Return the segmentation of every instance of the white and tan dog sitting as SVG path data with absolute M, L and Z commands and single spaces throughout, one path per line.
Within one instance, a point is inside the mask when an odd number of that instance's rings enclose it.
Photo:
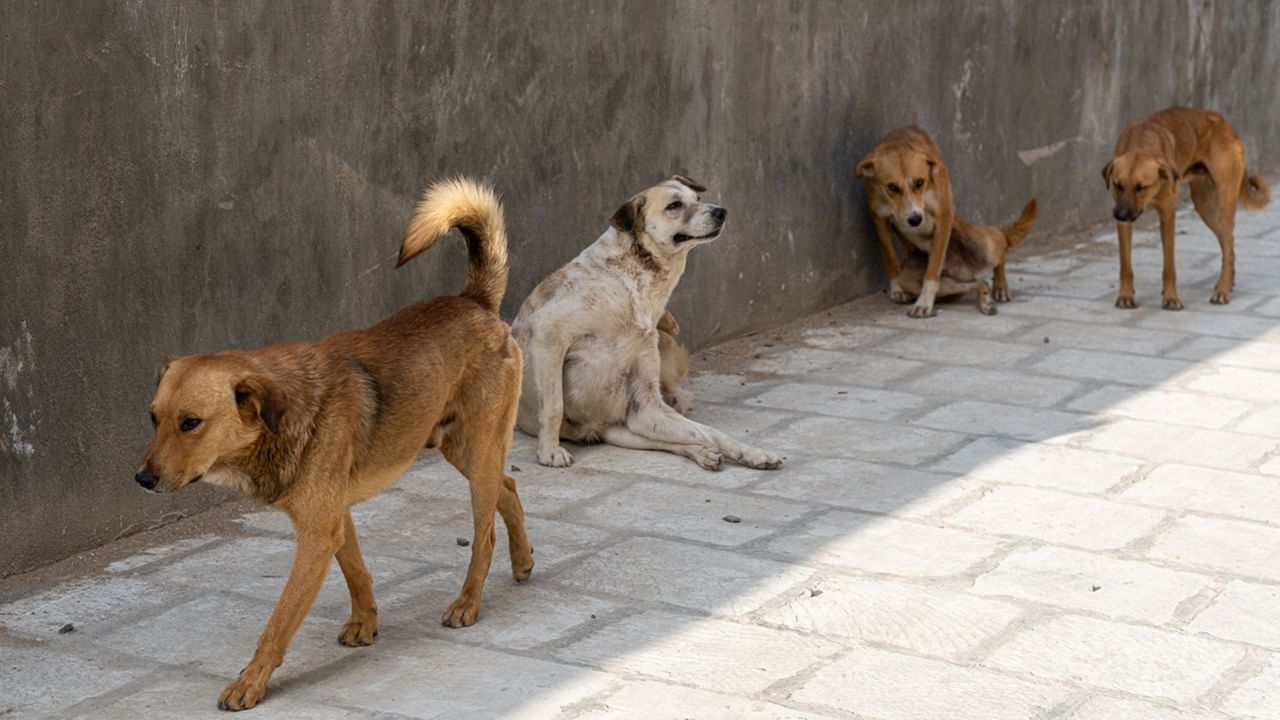
M 721 232 L 726 216 L 725 209 L 699 200 L 704 188 L 686 177 L 675 176 L 630 198 L 610 219 L 610 228 L 573 260 L 542 281 L 524 302 L 512 327 L 526 360 L 517 424 L 522 431 L 538 438 L 537 457 L 540 464 L 563 468 L 573 463 L 573 456 L 560 445 L 560 438 L 585 443 L 601 441 L 624 448 L 665 451 L 688 457 L 707 469 L 719 469 L 723 458 L 755 468 L 772 469 L 781 466 L 782 457 L 743 444 L 714 429 L 685 418 L 665 401 L 660 386 L 659 320 L 683 272 L 691 248 L 713 241 Z

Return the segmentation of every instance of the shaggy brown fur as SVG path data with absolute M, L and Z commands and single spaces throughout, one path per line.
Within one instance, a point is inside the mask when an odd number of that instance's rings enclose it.
M 282 663 L 288 644 L 307 613 L 335 556 L 347 581 L 353 610 L 338 639 L 348 646 L 371 645 L 377 633 L 377 612 L 369 573 L 362 560 L 349 507 L 380 492 L 404 473 L 423 447 L 433 443 L 470 482 L 474 527 L 471 562 L 460 594 L 443 615 L 444 625 L 459 627 L 475 623 L 495 541 L 495 511 L 500 512 L 508 531 L 513 574 L 519 582 L 528 578 L 534 563 L 514 482 L 503 474 L 520 390 L 523 355 L 497 313 L 506 283 L 506 241 L 501 207 L 490 189 L 462 179 L 435 184 L 424 196 L 400 253 L 403 263 L 456 226 L 466 238 L 471 264 L 461 296 L 425 300 L 397 311 L 368 329 L 338 333 L 315 343 L 294 342 L 250 351 L 231 351 L 175 358 L 165 364 L 150 409 L 156 432 L 135 479 L 148 490 L 167 493 L 199 480 L 232 486 L 287 513 L 297 533 L 297 552 L 289 577 L 250 663 L 219 697 L 219 708 L 237 711 L 255 706 L 264 696 L 270 675 Z
M 1217 238 L 1222 254 L 1220 276 L 1210 300 L 1212 304 L 1227 304 L 1234 285 L 1234 227 L 1237 204 L 1253 211 L 1269 204 L 1270 190 L 1267 179 L 1246 173 L 1245 146 L 1229 123 L 1219 113 L 1176 106 L 1132 123 L 1123 130 L 1110 161 L 1103 167 L 1102 176 L 1113 198 L 1120 254 L 1120 286 L 1115 305 L 1121 308 L 1137 308 L 1131 259 L 1132 225 L 1148 206 L 1156 207 L 1159 216 L 1163 255 L 1162 308 L 1175 311 L 1184 308 L 1177 292 L 1174 252 L 1175 218 L 1179 181 L 1186 179 L 1196 211 Z

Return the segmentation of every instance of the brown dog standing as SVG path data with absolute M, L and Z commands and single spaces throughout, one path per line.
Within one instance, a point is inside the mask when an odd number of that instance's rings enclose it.
M 1247 175 L 1244 145 L 1230 124 L 1217 112 L 1175 106 L 1129 124 L 1122 132 L 1111 160 L 1101 172 L 1113 198 L 1120 253 L 1120 287 L 1115 306 L 1122 308 L 1137 308 L 1131 259 L 1132 224 L 1149 205 L 1155 207 L 1159 214 L 1163 255 L 1162 308 L 1179 311 L 1183 306 L 1177 294 L 1174 252 L 1175 218 L 1179 179 L 1186 179 L 1196 211 L 1217 238 L 1223 255 L 1220 276 L 1210 301 L 1215 304 L 1227 304 L 1234 285 L 1234 227 L 1237 204 L 1249 209 L 1260 209 L 1270 201 L 1270 186 L 1264 178 Z
M 461 592 L 443 615 L 443 624 L 458 628 L 475 622 L 495 540 L 495 511 L 501 513 L 508 531 L 513 574 L 518 582 L 528 578 L 534 562 L 514 481 L 503 474 L 520 392 L 522 354 L 497 312 L 507 281 L 507 250 L 502 209 L 490 188 L 462 179 L 434 184 L 421 201 L 399 254 L 402 265 L 456 226 L 467 240 L 469 268 L 462 295 L 426 300 L 399 310 L 368 329 L 338 333 L 315 343 L 288 343 L 250 351 L 232 351 L 175 358 L 165 363 L 151 407 L 155 435 L 135 480 L 150 491 L 171 492 L 197 480 L 232 486 L 287 513 L 297 533 L 297 553 L 286 584 L 250 662 L 219 697 L 220 709 L 251 709 L 265 696 L 267 684 L 317 594 L 335 555 L 351 593 L 352 612 L 338 639 L 345 646 L 369 645 L 377 635 L 377 613 L 370 576 L 361 557 L 349 507 L 382 491 L 408 468 L 424 446 L 434 446 L 469 480 L 474 524 L 472 557 Z
M 1036 200 L 1031 200 L 1016 220 L 1004 227 L 970 224 L 957 216 L 948 172 L 931 137 L 915 125 L 894 130 L 882 140 L 856 165 L 855 176 L 863 178 L 875 230 L 883 250 L 892 301 L 905 304 L 917 295 L 910 317 L 931 317 L 936 298 L 977 292 L 979 310 L 985 314 L 996 314 L 994 300 L 1002 303 L 1011 299 L 1004 264 L 1005 253 L 1023 240 L 1036 220 Z M 894 236 L 901 238 L 907 255 L 900 267 L 894 247 Z M 991 274 L 992 284 L 985 279 Z

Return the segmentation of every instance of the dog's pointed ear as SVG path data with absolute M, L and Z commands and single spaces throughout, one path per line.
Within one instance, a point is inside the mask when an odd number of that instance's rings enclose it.
M 166 358 L 159 368 L 156 375 L 155 382 L 156 386 L 159 387 L 160 383 L 174 361 L 174 357 L 171 356 Z
M 707 188 L 699 183 L 686 176 L 675 174 L 670 179 L 688 187 L 697 193 L 702 193 L 706 192 Z
M 1113 167 L 1113 162 L 1109 160 L 1103 168 L 1102 167 L 1101 175 L 1104 180 L 1104 183 L 1107 189 L 1110 189 L 1112 183 L 1111 180 L 1111 175 Z
M 875 169 L 874 157 L 869 154 L 860 161 L 855 167 L 855 176 L 861 178 L 870 178 L 874 177 Z
M 635 196 L 617 210 L 610 219 L 609 224 L 621 233 L 632 233 L 637 225 L 643 226 L 642 216 L 645 196 L 641 194 Z
M 265 375 L 255 373 L 242 378 L 234 387 L 235 401 L 243 418 L 250 419 L 256 418 L 273 434 L 277 433 L 287 405 L 287 398 L 283 390 L 276 381 Z

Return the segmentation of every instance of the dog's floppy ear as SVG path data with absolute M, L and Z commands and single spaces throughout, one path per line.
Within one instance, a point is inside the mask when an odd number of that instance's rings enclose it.
M 1111 185 L 1111 175 L 1113 167 L 1113 162 L 1109 160 L 1102 169 L 1101 174 L 1107 189 L 1110 189 Z
M 861 178 L 869 178 L 874 177 L 875 169 L 874 157 L 869 154 L 860 161 L 855 167 L 855 176 Z
M 255 373 L 246 376 L 237 383 L 234 388 L 235 400 L 243 418 L 258 418 L 271 433 L 278 433 L 279 426 L 286 409 L 287 401 L 285 393 L 274 380 L 264 375 Z
M 1166 180 L 1170 180 L 1175 182 L 1180 179 L 1180 175 L 1169 163 L 1161 161 L 1158 165 L 1158 174 L 1161 179 Z
M 707 188 L 697 182 L 686 176 L 676 174 L 671 177 L 671 180 L 673 180 L 688 187 L 697 193 L 702 193 L 706 192 Z
M 643 226 L 642 213 L 645 200 L 645 196 L 641 194 L 635 196 L 617 210 L 610 219 L 610 225 L 620 232 L 627 233 L 632 233 L 637 224 Z

